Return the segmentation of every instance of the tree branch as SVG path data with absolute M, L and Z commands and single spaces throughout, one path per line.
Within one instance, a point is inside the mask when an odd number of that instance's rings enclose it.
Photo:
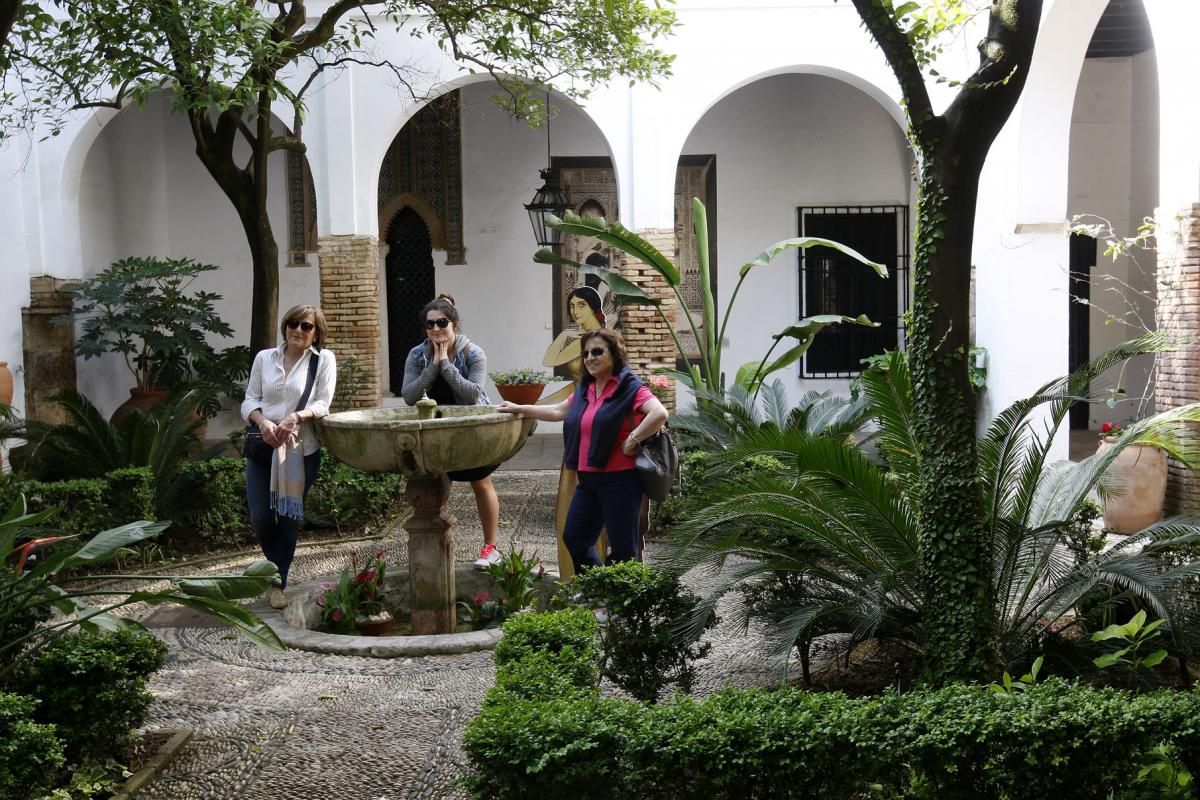
M 992 141 L 1006 122 L 1021 94 L 1028 76 L 1041 20 L 1043 0 L 993 0 L 987 34 L 979 46 L 981 63 L 959 92 L 944 115 L 954 138 Z
M 942 121 L 934 115 L 925 80 L 910 42 L 889 7 L 885 7 L 879 0 L 851 0 L 866 28 L 882 51 L 899 84 L 905 101 L 912 135 L 918 148 L 922 150 L 928 149 L 939 137 Z

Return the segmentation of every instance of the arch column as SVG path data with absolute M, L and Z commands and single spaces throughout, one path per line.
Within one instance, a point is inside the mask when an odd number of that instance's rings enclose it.
M 1156 322 L 1161 331 L 1183 337 L 1196 337 L 1200 332 L 1200 106 L 1195 102 L 1200 72 L 1200 57 L 1195 50 L 1194 33 L 1200 25 L 1200 7 L 1193 3 L 1173 3 L 1168 0 L 1144 0 L 1154 37 L 1159 79 L 1160 195 L 1155 215 L 1159 225 L 1157 233 L 1158 299 Z M 1200 355 L 1194 346 L 1180 351 L 1157 356 L 1156 410 L 1162 411 L 1188 403 L 1200 402 Z M 1169 464 L 1166 513 L 1195 513 L 1200 507 L 1200 478 L 1174 461 Z M 1195 435 L 1200 435 L 1200 429 L 1193 425 Z
M 360 369 L 361 383 L 347 391 L 339 387 L 339 405 L 349 408 L 367 408 L 380 406 L 382 402 L 379 294 L 379 244 L 374 235 L 353 234 L 322 236 L 318 239 L 320 266 L 320 303 L 328 323 L 328 344 L 339 358 L 339 366 L 343 367 L 353 359 Z

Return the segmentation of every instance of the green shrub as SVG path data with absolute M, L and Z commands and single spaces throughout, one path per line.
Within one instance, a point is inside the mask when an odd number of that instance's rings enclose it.
M 51 726 L 33 722 L 33 715 L 37 702 L 33 698 L 0 692 L 0 797 L 16 800 L 24 800 L 38 796 L 55 784 L 58 771 L 64 762 L 63 747 Z
M 497 667 L 497 687 L 502 690 L 532 697 L 562 694 L 581 690 L 595 692 L 598 687 L 600 654 L 596 636 L 598 623 L 587 609 L 575 608 L 555 612 L 519 614 L 506 621 L 503 627 L 504 636 L 497 645 L 494 656 Z
M 35 713 L 37 722 L 53 724 L 70 760 L 79 763 L 116 758 L 132 731 L 144 723 L 152 698 L 147 688 L 148 678 L 163 665 L 167 647 L 151 635 L 125 630 L 113 633 L 68 635 L 55 638 L 23 669 L 12 677 L 12 690 L 39 698 L 40 704 Z
M 45 525 L 73 532 L 104 530 L 114 527 L 111 503 L 107 495 L 107 484 L 104 479 L 97 478 L 49 482 L 27 481 L 23 486 L 31 512 L 46 510 L 52 512 Z
M 145 467 L 126 467 L 109 472 L 105 477 L 46 482 L 11 478 L 0 489 L 0 508 L 7 509 L 15 499 L 24 493 L 31 513 L 46 510 L 50 512 L 44 526 L 75 532 L 87 532 L 112 528 L 129 521 L 140 519 L 154 520 L 154 485 L 152 473 Z
M 180 538 L 198 536 L 204 546 L 218 546 L 254 543 L 248 516 L 245 482 L 245 461 L 234 458 L 215 458 L 184 463 L 160 499 L 158 506 L 160 517 L 174 522 L 168 533 L 169 541 L 186 549 L 195 549 L 195 540 L 184 542 Z
M 317 479 L 305 500 L 305 522 L 308 527 L 335 528 L 340 531 L 349 531 L 377 523 L 393 511 L 401 499 L 402 475 L 387 473 L 367 473 L 337 462 L 326 454 L 323 458 Z
M 1098 689 L 1054 679 L 1012 694 L 998 694 L 974 685 L 861 698 L 799 690 L 726 690 L 700 702 L 680 695 L 654 707 L 586 694 L 530 696 L 496 689 L 464 733 L 464 749 L 474 772 L 465 782 L 474 798 L 566 797 L 653 800 L 823 800 L 876 797 L 993 800 L 1147 800 L 1166 796 L 1137 775 L 1148 758 L 1166 752 L 1196 774 L 1200 752 L 1200 693 L 1163 691 L 1138 695 L 1114 689 Z
M 155 521 L 155 483 L 152 471 L 146 467 L 126 467 L 109 472 L 106 477 L 106 495 L 111 511 L 113 524 L 142 519 Z M 82 528 L 88 532 L 97 528 Z
M 588 570 L 577 576 L 565 589 L 569 601 L 592 607 L 606 607 L 610 618 L 601 633 L 602 651 L 601 671 L 603 675 L 642 702 L 655 703 L 665 687 L 674 683 L 685 692 L 690 691 L 694 675 L 694 662 L 707 654 L 712 645 L 699 642 L 705 630 L 716 624 L 715 614 L 709 611 L 698 624 L 682 629 L 679 623 L 697 617 L 701 599 L 681 585 L 675 574 L 637 562 L 627 562 Z
M 3 565 L 0 569 L 0 604 L 0 643 L 15 643 L 25 638 L 41 623 L 49 619 L 52 610 L 47 606 L 39 606 L 16 603 L 13 599 L 23 592 L 23 587 L 14 575 L 12 570 Z M 19 650 L 0 654 L 0 667 L 8 666 L 19 654 Z

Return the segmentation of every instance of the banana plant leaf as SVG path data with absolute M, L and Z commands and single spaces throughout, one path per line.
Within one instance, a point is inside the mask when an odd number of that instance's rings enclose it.
M 735 379 L 735 384 L 751 392 L 755 392 L 767 376 L 798 361 L 811 346 L 819 332 L 826 327 L 836 324 L 854 324 L 866 327 L 878 327 L 878 323 L 873 322 L 863 314 L 855 317 L 831 314 L 808 317 L 776 334 L 772 337 L 777 343 L 786 338 L 795 339 L 799 342 L 772 362 L 768 363 L 769 353 L 761 361 L 744 363 L 738 370 Z
M 578 262 L 562 256 L 547 248 L 542 248 L 535 253 L 534 258 L 535 263 L 574 266 L 580 275 L 594 275 L 609 286 L 610 291 L 619 302 L 636 305 L 660 305 L 661 301 L 648 295 L 638 286 L 611 269 Z
M 271 652 L 284 652 L 286 648 L 272 629 L 258 617 L 244 608 L 232 602 L 208 597 L 200 597 L 180 592 L 167 590 L 162 592 L 136 592 L 130 595 L 131 601 L 157 605 L 167 603 L 181 605 L 208 614 L 220 622 L 236 630 L 255 644 Z
M 271 562 L 260 558 L 247 566 L 242 575 L 218 575 L 201 578 L 184 579 L 179 581 L 179 588 L 189 595 L 222 601 L 230 601 L 255 597 L 259 596 L 272 586 L 278 574 L 276 566 Z
M 603 218 L 592 216 L 582 217 L 568 210 L 561 219 L 551 215 L 546 218 L 547 225 L 563 232 L 598 239 L 627 253 L 642 262 L 652 266 L 661 274 L 670 286 L 675 287 L 681 284 L 681 275 L 679 271 L 664 254 L 644 239 L 618 222 L 608 225 Z

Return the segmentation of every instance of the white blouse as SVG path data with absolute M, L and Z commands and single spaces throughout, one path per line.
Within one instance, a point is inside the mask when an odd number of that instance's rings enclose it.
M 332 350 L 324 349 L 318 353 L 310 347 L 307 356 L 298 360 L 289 373 L 284 372 L 284 344 L 274 348 L 263 350 L 256 355 L 249 377 L 244 400 L 241 405 L 241 415 L 248 423 L 250 414 L 257 409 L 268 419 L 277 423 L 294 411 L 304 391 L 311 357 L 319 357 L 313 388 L 306 408 L 317 418 L 327 415 L 334 395 L 336 384 L 336 361 Z M 312 421 L 304 420 L 298 431 L 305 456 L 315 452 L 321 447 Z

